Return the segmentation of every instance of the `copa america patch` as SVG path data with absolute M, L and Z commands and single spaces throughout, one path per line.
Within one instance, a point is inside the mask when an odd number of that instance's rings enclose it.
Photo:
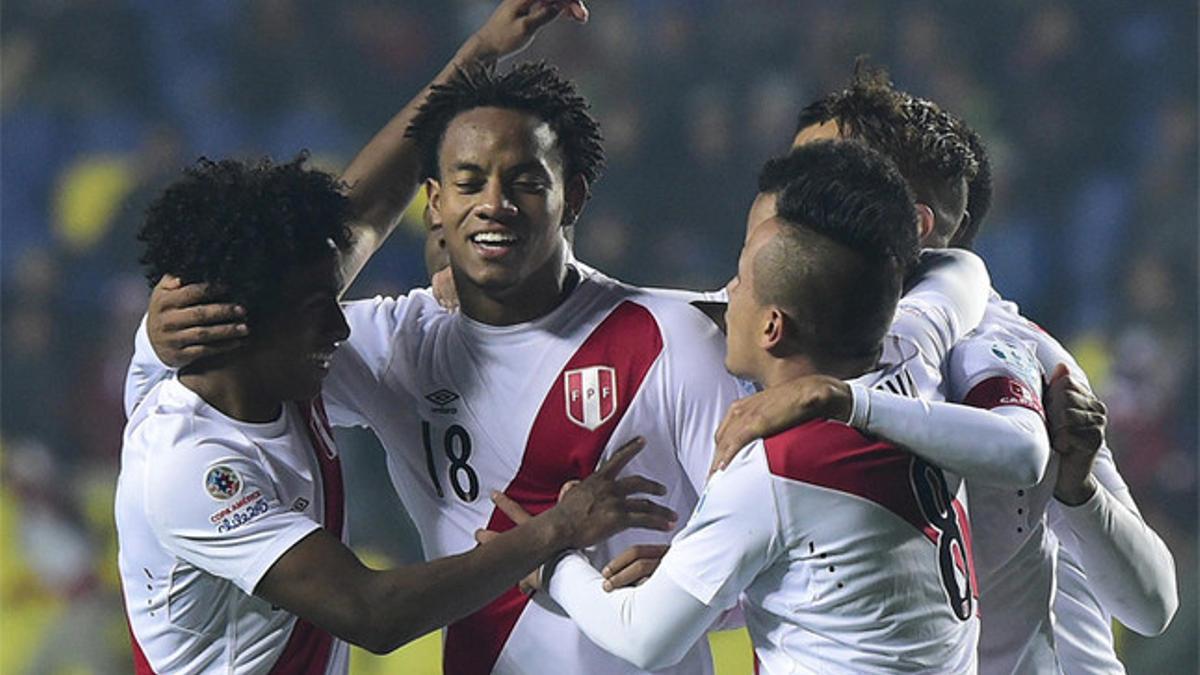
M 205 487 L 210 496 L 219 501 L 227 500 L 237 495 L 242 490 L 242 481 L 240 475 L 233 469 L 224 465 L 218 465 L 208 470 L 204 482 Z
M 993 340 L 990 349 L 992 355 L 1019 373 L 1029 382 L 1036 382 L 1041 379 L 1039 366 L 1029 346 L 1022 344 L 1014 344 L 1005 340 Z

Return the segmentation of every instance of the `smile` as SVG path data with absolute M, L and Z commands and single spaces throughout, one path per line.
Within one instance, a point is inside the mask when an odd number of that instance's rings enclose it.
M 521 243 L 521 239 L 512 233 L 501 231 L 486 231 L 472 234 L 467 238 L 481 257 L 485 259 L 492 260 L 503 258 Z

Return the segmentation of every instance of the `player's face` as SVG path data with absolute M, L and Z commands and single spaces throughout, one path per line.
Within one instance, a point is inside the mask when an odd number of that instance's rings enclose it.
M 544 122 L 530 113 L 486 106 L 465 112 L 451 120 L 439 150 L 440 179 L 429 182 L 431 218 L 442 224 L 444 241 L 460 296 L 474 291 L 494 295 L 521 291 L 521 284 L 552 264 L 561 266 L 563 251 L 561 228 L 566 203 L 563 158 L 555 132 Z
M 759 251 L 779 232 L 779 225 L 773 217 L 758 225 L 745 244 L 739 257 L 737 275 L 727 284 L 728 300 L 725 319 L 727 348 L 726 355 L 726 369 L 736 376 L 755 381 L 762 381 L 758 366 L 763 360 L 764 350 L 761 344 L 762 329 L 768 320 L 768 309 L 758 301 L 754 292 L 754 260 Z
M 297 269 L 282 280 L 282 299 L 279 309 L 268 316 L 254 332 L 255 338 L 252 349 L 252 366 L 263 389 L 279 400 L 303 400 L 316 396 L 320 391 L 322 381 L 329 371 L 331 358 L 339 343 L 349 336 L 350 331 L 338 301 L 340 282 L 337 259 L 333 254 L 326 259 Z

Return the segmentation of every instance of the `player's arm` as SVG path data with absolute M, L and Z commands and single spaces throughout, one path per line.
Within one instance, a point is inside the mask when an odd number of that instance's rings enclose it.
M 920 263 L 912 276 L 913 284 L 900 301 L 891 332 L 907 336 L 918 344 L 927 358 L 939 366 L 955 343 L 978 326 L 983 317 L 991 289 L 987 268 L 979 257 L 967 251 L 956 249 L 928 249 L 922 252 Z
M 774 500 L 761 474 L 762 457 L 742 462 L 711 481 L 698 508 L 674 540 L 660 567 L 642 585 L 606 592 L 603 578 L 582 555 L 573 554 L 554 564 L 543 583 L 551 596 L 594 643 L 643 669 L 654 670 L 676 664 L 698 640 L 720 620 L 724 612 L 735 605 L 741 592 L 782 553 L 777 537 L 777 517 Z
M 343 291 L 347 288 L 369 259 L 391 233 L 421 184 L 421 156 L 414 140 L 406 136 L 406 131 L 433 88 L 448 81 L 457 71 L 473 64 L 492 65 L 499 59 L 519 52 L 530 44 L 539 30 L 564 11 L 580 22 L 586 20 L 588 11 L 581 0 L 503 0 L 486 23 L 461 46 L 455 55 L 429 84 L 383 127 L 357 155 L 340 178 L 348 187 L 352 216 L 353 246 L 342 257 Z
M 1055 488 L 1056 506 L 1062 518 L 1055 519 L 1055 526 L 1068 529 L 1061 539 L 1087 575 L 1089 587 L 1104 608 L 1127 627 L 1143 635 L 1157 635 L 1166 629 L 1178 608 L 1178 590 L 1173 556 L 1160 537 L 1143 520 L 1113 464 L 1103 437 L 1105 409 L 1083 383 L 1069 375 L 1065 366 L 1060 366 L 1048 390 L 1048 407 L 1054 450 L 1060 458 L 1059 473 Z
M 640 497 L 638 493 L 664 494 L 664 487 L 638 475 L 617 479 L 617 474 L 642 447 L 640 440 L 623 446 L 612 458 L 565 495 L 555 507 L 467 553 L 387 571 L 367 569 L 346 546 L 323 530 L 318 530 L 295 545 L 272 566 L 255 589 L 256 594 L 344 639 L 378 653 L 386 652 L 482 607 L 554 554 L 565 549 L 588 547 L 628 527 L 670 529 L 675 516 L 670 510 Z
M 420 152 L 404 132 L 433 87 L 449 79 L 457 69 L 472 63 L 492 63 L 529 45 L 539 29 L 564 12 L 581 21 L 588 17 L 582 0 L 503 0 L 485 25 L 463 44 L 452 60 L 362 149 L 342 175 L 351 202 L 353 242 L 351 249 L 341 254 L 342 292 L 346 290 L 373 253 L 383 244 L 421 184 Z M 159 364 L 166 368 L 156 370 L 150 360 L 140 362 L 127 380 L 126 411 L 149 389 L 140 385 L 157 379 L 146 374 L 165 375 L 198 359 L 237 349 L 248 333 L 244 308 L 212 299 L 202 284 L 181 285 L 174 277 L 165 277 L 153 289 L 145 324 Z

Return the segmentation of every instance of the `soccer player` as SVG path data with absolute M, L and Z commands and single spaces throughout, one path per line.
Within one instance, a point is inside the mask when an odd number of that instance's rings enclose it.
M 382 653 L 481 607 L 549 556 L 562 549 L 591 545 L 628 526 L 669 528 L 674 515 L 632 493 L 662 493 L 662 486 L 641 477 L 614 478 L 641 447 L 632 443 L 551 509 L 481 549 L 428 563 L 381 572 L 365 568 L 346 544 L 345 504 L 340 465 L 320 391 L 335 352 L 350 331 L 338 303 L 340 255 L 350 248 L 349 202 L 332 176 L 304 168 L 302 159 L 283 165 L 201 161 L 155 200 L 138 237 L 147 245 L 142 259 L 152 284 L 165 273 L 220 289 L 222 299 L 244 306 L 255 333 L 240 348 L 198 360 L 151 388 L 132 412 L 125 433 L 115 506 L 121 580 L 133 643 L 136 672 L 345 673 L 349 665 L 345 640 Z
M 691 511 L 704 484 L 711 459 L 710 439 L 725 408 L 741 393 L 737 382 L 723 370 L 723 341 L 711 322 L 686 303 L 657 297 L 567 264 L 561 227 L 575 221 L 604 162 L 597 127 L 572 85 L 547 66 L 523 64 L 502 75 L 481 67 L 464 67 L 430 90 L 409 128 L 425 159 L 432 217 L 441 223 L 462 312 L 446 314 L 427 291 L 350 303 L 344 309 L 353 333 L 333 359 L 323 394 L 332 424 L 369 426 L 385 445 L 392 482 L 417 526 L 428 559 L 472 549 L 475 529 L 507 530 L 513 524 L 489 503 L 488 493 L 501 490 L 533 512 L 552 507 L 564 482 L 585 476 L 615 448 L 614 439 L 645 435 L 647 448 L 628 467 L 667 486 L 666 505 L 682 514 Z M 445 669 L 452 673 L 525 672 L 551 662 L 566 672 L 640 672 L 589 642 L 565 616 L 528 601 L 515 587 L 482 610 L 450 626 L 445 637 Z M 165 370 L 143 335 L 130 376 L 131 397 Z M 170 327 L 149 334 L 172 366 L 186 362 L 185 343 Z M 704 643 L 697 644 L 676 669 L 683 674 L 711 672 L 711 659 Z M 632 541 L 621 534 L 592 549 L 598 560 L 608 560 Z M 160 317 L 153 297 L 149 324 L 161 328 Z
M 770 673 L 810 669 L 825 672 L 938 669 L 964 673 L 974 668 L 976 619 L 970 594 L 969 531 L 955 496 L 955 479 L 895 446 L 871 439 L 843 424 L 817 419 L 762 441 L 711 480 L 696 510 L 653 575 L 641 586 L 605 592 L 602 578 L 586 558 L 573 552 L 557 563 L 545 584 L 550 596 L 600 645 L 647 669 L 673 664 L 740 595 L 761 670 Z M 729 285 L 727 367 L 769 388 L 807 373 L 853 378 L 860 387 L 907 378 L 905 367 L 875 369 L 900 295 L 903 272 L 917 255 L 915 229 L 896 225 L 915 222 L 911 196 L 893 166 L 858 143 L 817 143 L 796 153 L 803 170 L 778 198 L 778 215 L 756 226 L 739 259 L 738 275 Z
M 1161 540 L 1142 522 L 1109 456 L 1092 471 L 1091 462 L 1101 438 L 1103 410 L 1084 384 L 1073 382 L 1066 373 L 1082 378 L 1082 372 L 1061 346 L 993 292 L 981 330 L 953 352 L 948 374 L 951 398 L 987 408 L 1040 407 L 1033 395 L 1049 378 L 1052 408 L 1065 411 L 1054 427 L 1056 456 L 1035 486 L 1011 483 L 1011 467 L 1026 464 L 980 452 L 965 457 L 924 456 L 967 477 L 982 593 L 981 672 L 1051 672 L 1057 665 L 1118 668 L 1105 615 L 1095 597 L 1104 597 L 1108 609 L 1141 633 L 1154 634 L 1164 629 L 1177 604 L 1172 559 Z M 831 136 L 858 136 L 896 158 L 918 197 L 931 206 L 924 216 L 931 222 L 922 244 L 942 247 L 948 242 L 969 246 L 990 201 L 989 170 L 979 137 L 932 103 L 896 91 L 880 76 L 857 77 L 851 87 L 818 101 L 803 112 L 795 143 Z M 750 425 L 763 434 L 791 423 L 798 417 L 785 412 L 789 405 L 744 399 L 730 413 L 752 424 L 727 423 L 726 454 L 751 435 L 743 434 Z M 1063 532 L 1062 595 L 1054 596 L 1056 538 L 1047 529 L 1047 512 L 1072 514 L 1070 522 L 1059 515 L 1051 518 Z M 1083 570 L 1071 553 L 1086 541 L 1091 583 L 1083 583 Z M 961 171 L 965 158 L 983 167 L 974 177 Z M 1063 608 L 1057 622 L 1050 620 L 1050 601 Z M 780 417 L 771 424 L 759 424 L 773 413 Z M 1096 478 L 1111 487 L 1099 490 Z M 1070 508 L 1089 501 L 1089 508 Z

